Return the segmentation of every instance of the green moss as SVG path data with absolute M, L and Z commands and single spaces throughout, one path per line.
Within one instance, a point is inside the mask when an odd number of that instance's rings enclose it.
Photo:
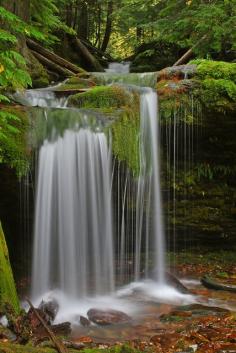
M 219 61 L 215 61 L 200 59 L 196 60 L 193 60 L 189 63 L 197 65 L 197 71 L 196 76 L 201 79 L 212 78 L 219 80 L 218 79 L 230 80 L 235 82 L 236 80 L 236 63 L 231 63 Z
M 122 114 L 120 118 L 115 121 L 112 126 L 112 135 L 113 139 L 112 143 L 113 149 L 113 153 L 119 161 L 124 161 L 127 165 L 133 172 L 136 176 L 139 171 L 139 132 L 140 128 L 139 127 L 140 123 L 138 113 L 136 112 L 127 112 L 127 111 Z
M 97 110 L 106 115 L 107 114 L 115 117 L 111 127 L 113 142 L 112 144 L 113 148 L 113 153 L 119 161 L 124 161 L 131 170 L 132 170 L 136 175 L 139 169 L 139 127 L 140 123 L 139 118 L 139 97 L 137 93 L 131 92 L 124 89 L 122 86 L 98 86 L 86 92 L 74 95 L 69 98 L 69 105 L 75 106 L 81 108 Z
M 197 64 L 196 80 L 197 79 L 200 81 L 201 87 L 195 90 L 195 94 L 197 95 L 208 110 L 224 112 L 236 110 L 236 63 L 231 63 L 221 62 L 206 60 L 195 60 L 190 63 Z
M 0 352 L 3 353 L 54 353 L 58 352 L 55 349 L 51 348 L 45 348 L 35 347 L 29 344 L 30 345 L 21 345 L 10 343 L 1 343 L 0 341 Z M 123 345 L 121 346 L 114 346 L 106 349 L 92 348 L 88 348 L 81 350 L 80 351 L 80 352 L 85 353 L 137 353 L 141 352 L 127 345 Z M 68 353 L 74 353 L 78 352 L 78 350 L 70 349 L 68 349 Z
M 83 93 L 80 93 L 70 96 L 68 100 L 68 106 L 74 106 L 79 108 L 92 109 L 101 109 L 107 108 L 118 109 L 123 107 L 132 105 L 134 102 L 134 94 L 128 92 L 123 88 L 119 86 L 99 86 L 95 87 L 88 91 Z
M 4 305 L 9 304 L 16 314 L 20 310 L 18 298 L 15 286 L 15 284 L 11 268 L 7 246 L 4 235 L 2 227 L 0 222 L 0 311 L 4 311 Z
M 3 353 L 55 353 L 58 352 L 54 349 L 50 348 L 42 348 L 34 347 L 30 345 L 22 345 L 10 343 L 1 343 L 0 341 L 0 352 Z M 71 351 L 70 351 L 71 353 L 73 352 Z

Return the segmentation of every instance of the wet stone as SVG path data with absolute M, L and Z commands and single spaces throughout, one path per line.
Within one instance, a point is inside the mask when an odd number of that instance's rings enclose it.
M 80 316 L 80 324 L 85 327 L 92 325 L 91 324 L 89 320 L 85 317 L 84 316 Z
M 126 314 L 120 311 L 114 310 L 110 310 L 90 309 L 87 313 L 89 320 L 99 325 L 109 325 L 113 324 L 126 323 L 131 321 L 131 318 Z
M 57 301 L 53 299 L 47 302 L 42 301 L 39 306 L 39 308 L 43 313 L 44 311 L 45 316 L 47 316 L 47 321 L 52 322 L 55 320 L 57 314 L 59 309 L 59 305 Z

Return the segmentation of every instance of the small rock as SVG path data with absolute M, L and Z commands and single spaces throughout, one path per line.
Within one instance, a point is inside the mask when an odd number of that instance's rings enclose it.
M 82 316 L 80 316 L 80 322 L 82 326 L 86 327 L 90 326 L 91 323 L 90 322 L 86 317 Z
M 120 311 L 110 309 L 106 310 L 94 309 L 95 308 L 91 309 L 86 313 L 89 319 L 89 320 L 99 325 L 108 325 L 122 323 L 126 323 L 131 321 L 131 318 L 126 314 Z

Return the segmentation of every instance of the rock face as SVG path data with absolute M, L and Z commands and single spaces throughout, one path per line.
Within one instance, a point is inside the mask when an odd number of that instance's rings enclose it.
M 104 310 L 96 309 L 92 308 L 94 309 L 90 309 L 87 313 L 89 320 L 99 325 L 109 325 L 113 324 L 126 323 L 131 321 L 131 318 L 126 314 L 120 311 L 108 309 L 109 310 Z

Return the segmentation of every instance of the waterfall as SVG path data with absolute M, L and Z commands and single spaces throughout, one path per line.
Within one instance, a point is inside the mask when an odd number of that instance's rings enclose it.
M 96 133 L 85 128 L 78 131 L 66 130 L 63 136 L 52 142 L 46 140 L 40 149 L 39 156 L 37 199 L 35 215 L 35 230 L 32 291 L 33 298 L 40 297 L 51 289 L 58 288 L 64 292 L 68 297 L 83 298 L 93 293 L 97 295 L 107 293 L 111 293 L 114 289 L 114 262 L 113 257 L 111 183 L 110 153 L 105 134 L 100 132 Z
M 66 108 L 63 100 L 57 100 L 54 94 L 47 91 L 28 91 L 26 97 L 30 105 L 47 106 L 44 130 L 51 132 L 44 141 L 39 151 L 38 173 L 35 218 L 33 267 L 32 278 L 32 298 L 41 298 L 51 290 L 58 289 L 68 298 L 80 299 L 114 293 L 115 289 L 115 263 L 119 264 L 120 275 L 122 282 L 152 278 L 158 284 L 164 284 L 165 252 L 160 183 L 158 113 L 157 95 L 154 89 L 129 86 L 129 90 L 137 90 L 140 94 L 140 172 L 138 177 L 131 179 L 131 174 L 126 168 L 126 177 L 123 187 L 123 194 L 118 195 L 122 205 L 118 217 L 121 221 L 118 227 L 118 243 L 114 240 L 112 195 L 111 154 L 112 141 L 108 145 L 107 138 L 99 126 L 99 119 L 94 117 L 91 124 L 83 111 Z M 132 217 L 132 225 L 130 229 L 126 221 L 127 205 L 133 197 L 136 205 Z M 130 261 L 132 255 L 132 274 L 127 275 L 127 265 Z M 155 79 L 150 74 L 147 78 L 150 82 Z M 60 112 L 53 107 L 65 107 Z M 47 116 L 51 110 L 52 117 L 55 121 Z M 140 74 L 136 79 L 133 75 L 131 80 L 140 79 Z M 65 118 L 69 127 L 64 126 Z M 118 78 L 121 84 L 121 74 Z M 74 118 L 78 114 L 78 121 Z M 56 125 L 63 121 L 62 125 Z

